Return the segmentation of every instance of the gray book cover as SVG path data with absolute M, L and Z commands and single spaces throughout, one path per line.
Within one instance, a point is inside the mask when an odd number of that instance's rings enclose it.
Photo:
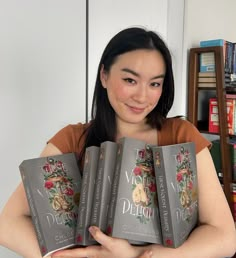
M 91 214 L 91 225 L 95 225 L 101 229 L 104 233 L 106 231 L 108 210 L 110 200 L 111 192 L 111 186 L 113 179 L 116 161 L 117 143 L 109 141 L 101 143 L 100 149 L 100 153 L 99 157 L 98 168 L 96 178 L 96 182 L 94 194 L 93 203 Z M 93 239 L 91 235 L 89 236 Z
M 32 219 L 42 256 L 45 257 L 58 250 L 75 246 L 75 233 L 78 213 L 77 212 L 79 203 L 81 184 L 81 176 L 76 157 L 74 153 L 70 153 L 53 156 L 24 160 L 19 167 L 28 202 L 29 204 Z
M 117 158 L 116 166 L 113 181 L 110 205 L 109 207 L 107 233 L 112 236 L 129 240 L 132 243 L 140 244 L 147 243 L 156 243 L 161 244 L 162 240 L 158 207 L 157 200 L 156 184 L 155 180 L 153 162 L 151 147 L 142 141 L 130 138 L 121 138 L 118 143 Z
M 78 245 L 87 246 L 95 243 L 89 239 L 89 233 L 88 229 L 90 225 L 91 207 L 92 209 L 93 195 L 95 186 L 95 182 L 97 170 L 97 166 L 99 157 L 99 147 L 95 146 L 91 146 L 86 148 L 84 165 L 83 172 L 82 182 L 81 193 L 80 201 L 78 211 L 78 216 L 76 232 L 76 242 Z
M 196 159 L 195 144 L 191 142 L 186 143 L 157 147 L 153 147 L 153 155 L 158 197 L 159 209 L 162 228 L 163 241 L 163 245 L 166 246 L 175 248 L 181 245 L 185 241 L 192 230 L 196 225 L 198 217 L 198 201 L 197 196 L 198 196 Z

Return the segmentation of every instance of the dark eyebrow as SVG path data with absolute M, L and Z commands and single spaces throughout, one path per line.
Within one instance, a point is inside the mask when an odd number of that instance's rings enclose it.
M 124 68 L 120 70 L 126 72 L 127 72 L 132 74 L 137 77 L 140 77 L 140 75 L 136 72 L 128 68 Z M 165 76 L 165 74 L 161 74 L 156 76 L 155 75 L 152 79 L 151 77 L 151 80 L 160 78 L 164 78 Z

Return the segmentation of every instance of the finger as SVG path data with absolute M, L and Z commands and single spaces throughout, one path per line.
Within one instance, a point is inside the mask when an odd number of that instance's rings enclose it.
M 94 226 L 90 226 L 89 229 L 90 234 L 91 234 L 96 241 L 105 247 L 108 247 L 109 243 L 110 242 L 112 238 L 103 233 L 98 227 Z
M 153 256 L 153 254 L 151 250 L 148 250 L 146 251 L 140 256 L 137 258 L 152 258 Z

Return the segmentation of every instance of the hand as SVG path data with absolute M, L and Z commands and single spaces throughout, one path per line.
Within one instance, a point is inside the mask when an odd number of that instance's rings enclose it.
M 137 257 L 140 258 L 152 258 L 153 256 L 153 254 L 151 250 L 146 250 L 144 253 Z
M 111 258 L 109 257 L 116 258 L 151 258 L 153 254 L 149 251 L 142 254 L 143 250 L 142 248 L 138 248 L 133 246 L 129 244 L 127 240 L 115 238 L 110 237 L 105 234 L 101 232 L 99 228 L 94 226 L 90 226 L 89 230 L 91 234 L 96 241 L 102 245 L 98 246 L 95 245 L 93 246 L 74 248 L 76 249 L 61 250 L 52 254 L 52 257 L 65 257 L 82 258 L 86 257 L 91 258 Z

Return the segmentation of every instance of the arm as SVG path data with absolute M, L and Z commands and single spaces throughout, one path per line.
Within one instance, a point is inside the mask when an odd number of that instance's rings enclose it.
M 4 246 L 10 249 L 26 258 L 41 258 L 41 256 L 36 237 L 35 232 L 31 220 L 29 208 L 26 197 L 23 185 L 21 182 L 6 204 L 2 211 L 0 215 L 0 245 Z M 41 156 L 46 156 L 60 154 L 62 153 L 53 145 L 49 143 L 42 152 Z
M 214 258 L 231 257 L 236 251 L 236 234 L 235 227 L 231 213 L 220 184 L 208 149 L 206 148 L 197 154 L 198 181 L 199 189 L 199 226 L 192 232 L 187 240 L 179 247 L 177 249 L 164 247 L 160 245 L 150 245 L 146 247 L 134 247 L 128 244 L 125 240 L 112 238 L 105 235 L 96 227 L 91 227 L 90 231 L 93 236 L 102 246 L 97 247 L 90 246 L 86 248 L 77 248 L 73 250 L 66 250 L 57 252 L 51 256 L 54 257 L 60 256 L 71 257 L 96 257 L 100 258 L 111 257 L 120 257 L 124 258 L 137 257 L 145 250 L 152 250 L 153 256 L 151 257 L 164 258 L 200 258 Z

